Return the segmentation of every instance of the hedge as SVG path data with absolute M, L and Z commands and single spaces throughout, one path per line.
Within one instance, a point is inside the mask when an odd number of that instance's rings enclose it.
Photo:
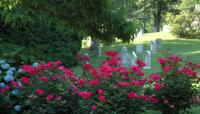
M 81 42 L 83 38 L 83 37 L 74 32 L 70 31 L 71 30 L 66 29 L 62 31 L 58 30 L 53 26 L 38 24 L 40 23 L 28 26 L 18 29 L 20 28 L 15 28 L 7 27 L 9 28 L 0 29 L 0 57 L 5 59 L 10 63 L 15 66 L 23 64 L 37 62 L 42 61 L 46 62 L 51 60 L 52 61 L 59 60 L 63 61 L 64 65 L 68 66 L 69 67 L 76 65 L 75 54 L 76 56 L 77 52 L 81 49 Z

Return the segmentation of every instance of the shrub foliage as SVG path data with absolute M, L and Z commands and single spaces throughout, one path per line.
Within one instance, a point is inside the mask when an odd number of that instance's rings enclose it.
M 92 65 L 88 64 L 89 57 L 80 54 L 76 56 L 79 60 L 83 60 L 82 69 L 83 72 L 81 76 L 78 76 L 71 70 L 62 65 L 60 61 L 44 63 L 29 65 L 23 65 L 16 75 L 13 71 L 15 68 L 10 68 L 9 64 L 5 63 L 5 61 L 0 61 L 2 73 L 2 78 L 0 78 L 0 107 L 2 112 L 9 113 L 15 113 L 30 114 L 34 113 L 43 114 L 61 114 L 66 113 L 81 114 L 79 113 L 88 114 L 90 113 L 95 114 L 107 113 L 116 114 L 120 113 L 135 114 L 139 114 L 148 110 L 156 110 L 161 112 L 164 114 L 177 114 L 187 112 L 195 103 L 199 103 L 200 99 L 195 85 L 197 85 L 200 79 L 196 71 L 200 68 L 200 65 L 189 62 L 187 63 L 183 62 L 181 57 L 177 56 L 168 56 L 165 58 L 157 58 L 162 67 L 162 71 L 158 73 L 154 73 L 146 77 L 141 69 L 145 66 L 144 61 L 138 60 L 136 65 L 131 66 L 130 68 L 126 68 L 122 65 L 117 53 L 112 51 L 106 51 L 107 59 L 102 62 L 102 65 L 97 68 L 92 67 Z
M 62 60 L 65 65 L 68 66 L 72 66 L 76 64 L 76 61 L 74 57 L 79 50 L 80 50 L 81 46 L 82 37 L 75 33 L 67 29 L 60 31 L 56 30 L 56 28 L 52 26 L 38 24 L 34 24 L 34 25 L 27 26 L 22 28 L 9 28 L 3 29 L 1 33 L 0 34 L 0 53 L 2 57 L 8 60 L 8 62 L 16 66 L 16 65 L 20 65 L 26 63 L 32 63 L 38 61 L 44 61 L 46 62 L 52 60 Z

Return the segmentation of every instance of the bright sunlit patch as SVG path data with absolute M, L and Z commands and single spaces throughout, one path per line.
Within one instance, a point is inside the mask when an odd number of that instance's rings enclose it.
M 184 55 L 193 54 L 200 54 L 200 51 L 192 51 L 194 52 L 183 53 Z

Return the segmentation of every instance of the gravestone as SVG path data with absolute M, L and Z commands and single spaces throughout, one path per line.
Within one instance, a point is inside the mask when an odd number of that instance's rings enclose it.
M 99 44 L 99 40 L 98 39 L 94 39 L 93 42 L 92 49 L 93 47 L 93 52 L 94 56 L 98 56 L 99 54 L 99 49 L 100 45 Z
M 158 38 L 157 40 L 156 38 L 156 46 L 157 48 L 161 48 L 162 46 L 162 39 Z
M 151 52 L 148 50 L 146 50 L 144 54 L 144 59 L 145 67 L 144 65 L 143 69 L 151 69 Z
M 130 63 L 131 59 L 131 55 L 129 53 L 125 53 L 121 58 L 122 65 L 127 68 L 129 68 L 131 65 L 131 61 Z
M 144 49 L 144 45 L 142 44 L 137 44 L 136 47 L 136 53 L 141 54 L 143 53 Z
M 100 45 L 98 48 L 98 56 L 102 56 L 102 49 Z
M 153 26 L 152 30 L 153 32 L 157 32 L 156 27 Z
M 151 41 L 150 44 L 150 50 L 152 53 L 156 53 L 156 44 L 157 46 L 156 41 Z
M 136 53 L 134 52 L 136 51 L 133 51 L 131 57 L 131 62 L 130 60 L 131 65 L 136 65 L 137 57 Z
M 123 47 L 120 51 L 120 56 L 122 59 L 122 56 L 126 54 L 127 52 L 128 54 L 128 49 L 125 47 Z
M 140 37 L 144 36 L 143 35 L 143 30 L 141 28 L 140 30 L 137 34 L 137 38 Z
M 165 32 L 169 32 L 169 25 L 165 25 L 167 24 L 163 25 L 162 29 L 163 27 L 163 30 L 161 31 Z

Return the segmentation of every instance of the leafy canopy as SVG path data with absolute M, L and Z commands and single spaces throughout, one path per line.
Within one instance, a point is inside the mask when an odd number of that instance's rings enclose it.
M 114 41 L 116 37 L 125 41 L 130 41 L 131 38 L 134 38 L 134 33 L 136 33 L 137 23 L 135 19 L 129 15 L 131 12 L 135 3 L 134 0 L 122 0 L 124 1 L 118 0 L 36 0 L 32 1 L 26 0 L 5 0 L 0 2 L 2 10 L 1 14 L 4 20 L 4 24 L 14 27 L 23 27 L 27 25 L 40 22 L 55 25 L 60 29 L 61 29 L 67 26 L 80 33 L 83 35 L 98 38 L 104 41 Z M 131 17 L 131 22 L 130 20 Z

